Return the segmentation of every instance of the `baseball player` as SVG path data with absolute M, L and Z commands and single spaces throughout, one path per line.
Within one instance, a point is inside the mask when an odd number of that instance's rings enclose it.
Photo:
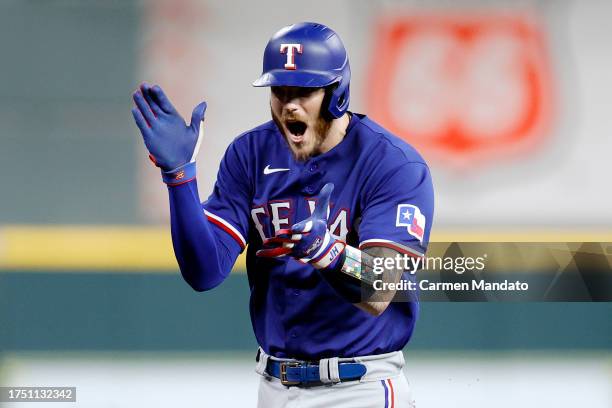
M 251 292 L 250 312 L 258 348 L 256 371 L 261 377 L 258 399 L 258 407 L 373 407 L 397 408 L 413 406 L 409 385 L 402 371 L 405 362 L 401 351 L 411 337 L 418 312 L 417 301 L 392 301 L 393 291 L 386 288 L 384 297 L 375 289 L 371 267 L 377 258 L 422 257 L 426 249 L 433 216 L 433 190 L 430 172 L 422 157 L 410 146 L 362 114 L 348 111 L 350 75 L 348 55 L 338 35 L 323 24 L 299 23 L 282 28 L 269 40 L 264 53 L 262 74 L 252 85 L 271 88 L 270 103 L 272 120 L 242 134 L 232 141 L 222 159 L 212 195 L 202 203 L 199 197 L 196 176 L 196 158 L 200 144 L 206 103 L 196 106 L 188 127 L 159 86 L 142 85 L 133 95 L 135 107 L 131 110 L 153 162 L 159 167 L 169 191 L 173 247 L 184 279 L 197 291 L 211 290 L 225 280 L 239 254 L 246 249 L 247 269 Z M 374 277 L 389 284 L 411 276 L 400 267 L 391 267 Z

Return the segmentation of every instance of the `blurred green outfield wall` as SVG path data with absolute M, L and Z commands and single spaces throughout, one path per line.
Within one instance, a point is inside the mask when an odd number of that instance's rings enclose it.
M 197 293 L 184 282 L 178 272 L 169 274 L 82 272 L 6 272 L 0 272 L 0 350 L 131 350 L 135 351 L 158 350 L 200 351 L 205 350 L 255 350 L 256 345 L 248 314 L 249 289 L 245 273 L 234 273 L 220 286 L 209 292 Z M 423 302 L 421 315 L 413 338 L 406 350 L 585 350 L 610 350 L 612 335 L 612 303 L 474 303 Z
M 136 86 L 137 36 L 140 16 L 135 1 L 65 1 L 50 0 L 46 1 L 0 1 L 0 56 L 2 76 L 0 80 L 0 169 L 0 223 L 133 223 L 137 221 L 137 198 L 134 159 L 134 130 L 130 115 L 130 91 Z

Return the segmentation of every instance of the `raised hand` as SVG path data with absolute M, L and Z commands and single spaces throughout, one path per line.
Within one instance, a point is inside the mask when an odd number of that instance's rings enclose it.
M 334 187 L 333 183 L 327 183 L 320 192 L 312 215 L 306 219 L 293 225 L 290 229 L 280 229 L 275 236 L 264 242 L 265 248 L 257 252 L 257 256 L 268 257 L 280 257 L 289 255 L 303 262 L 311 263 L 317 269 L 332 267 L 343 252 L 346 244 L 333 238 L 328 230 L 327 225 L 329 203 Z
M 205 101 L 199 104 L 194 108 L 192 115 L 191 122 L 188 126 L 163 91 L 158 85 L 153 86 L 143 83 L 138 90 L 134 91 L 133 98 L 136 106 L 132 108 L 132 114 L 142 136 L 152 161 L 164 171 L 171 171 L 195 160 L 200 146 L 202 133 L 201 126 L 207 106 Z

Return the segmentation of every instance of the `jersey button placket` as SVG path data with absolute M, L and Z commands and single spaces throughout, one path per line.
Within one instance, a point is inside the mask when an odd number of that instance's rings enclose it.
M 321 164 L 317 161 L 313 161 L 309 163 L 305 163 L 301 173 L 301 181 L 304 186 L 302 190 L 302 194 L 312 195 L 316 193 L 319 189 L 322 175 Z

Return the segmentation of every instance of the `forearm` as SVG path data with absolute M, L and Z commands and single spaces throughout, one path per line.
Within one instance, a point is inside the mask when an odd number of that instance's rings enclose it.
M 334 289 L 346 300 L 352 303 L 357 307 L 375 316 L 380 315 L 387 307 L 395 295 L 395 290 L 388 289 L 388 283 L 397 283 L 401 278 L 403 270 L 399 269 L 387 269 L 380 273 L 374 273 L 374 258 L 394 257 L 395 253 L 390 253 L 389 249 L 373 247 L 363 251 L 353 247 L 347 246 L 341 259 L 333 270 L 323 270 L 322 274 Z M 374 285 L 374 281 L 380 281 L 385 284 L 378 286 L 385 288 L 376 290 Z
M 228 248 L 217 238 L 215 228 L 207 219 L 203 211 L 198 194 L 196 179 L 183 184 L 168 187 L 170 202 L 172 240 L 175 254 L 183 277 L 195 291 L 203 291 L 211 289 L 220 284 L 228 275 L 239 252 L 232 248 Z

